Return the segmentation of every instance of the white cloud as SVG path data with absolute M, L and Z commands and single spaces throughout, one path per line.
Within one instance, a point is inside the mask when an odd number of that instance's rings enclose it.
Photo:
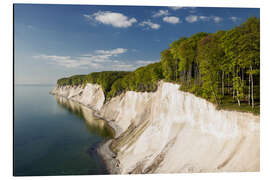
M 168 16 L 169 14 L 168 10 L 160 10 L 153 15 L 154 18 L 164 16 Z
M 219 23 L 224 19 L 218 16 L 200 16 L 194 15 L 190 15 L 186 17 L 185 20 L 189 23 L 193 23 L 199 21 L 209 21 L 211 20 L 215 22 L 213 23 Z
M 63 56 L 49 55 L 42 54 L 40 55 L 33 56 L 34 58 L 39 59 L 48 59 L 52 60 L 56 59 L 61 60 L 66 60 L 72 58 L 69 56 Z
M 91 20 L 92 20 L 93 17 L 91 15 L 85 14 L 83 15 L 86 19 Z
M 73 59 L 69 56 L 63 56 L 51 55 L 47 55 L 41 54 L 43 55 L 39 55 L 33 56 L 34 58 L 39 59 L 49 60 L 49 64 L 52 64 L 62 66 L 68 68 L 75 68 L 89 66 L 87 67 L 92 67 L 96 68 L 99 67 L 99 64 L 86 60 L 82 59 Z
M 114 27 L 121 28 L 125 28 L 129 27 L 133 25 L 133 23 L 135 23 L 138 21 L 134 18 L 129 18 L 123 14 L 121 13 L 114 12 L 108 11 L 99 11 L 91 15 L 84 15 L 84 17 L 90 20 L 94 20 L 93 19 L 98 22 L 107 25 L 111 25 Z
M 127 71 L 136 69 L 137 67 L 131 64 L 116 64 L 111 66 L 114 68 L 112 69 L 117 70 L 123 70 Z
M 86 66 L 89 67 L 96 68 L 100 68 L 104 66 L 107 63 L 118 62 L 115 60 L 110 59 L 124 53 L 128 50 L 127 49 L 121 48 L 115 48 L 117 49 L 107 50 L 97 50 L 93 52 L 95 53 L 90 54 L 86 54 L 79 56 L 75 57 L 67 56 L 47 55 L 42 54 L 40 55 L 32 56 L 36 59 L 41 59 L 48 60 L 49 64 L 53 64 L 61 66 L 68 68 L 82 68 Z
M 95 50 L 94 53 L 87 54 L 81 55 L 84 57 L 94 61 L 99 61 L 99 62 L 108 60 L 110 57 L 119 55 L 124 53 L 128 50 L 127 49 L 121 48 L 115 48 L 117 49 L 107 50 Z
M 120 48 L 115 48 L 117 49 L 107 50 L 99 50 L 93 51 L 95 52 L 91 54 L 87 54 L 81 55 L 84 57 L 81 57 L 90 61 L 102 63 L 100 62 L 112 62 L 111 58 L 114 57 L 115 57 L 126 52 L 127 50 L 128 49 Z
M 48 65 L 49 64 L 55 66 L 60 66 L 65 68 L 90 69 L 99 71 L 102 70 L 122 70 L 127 71 L 134 70 L 140 66 L 144 66 L 151 63 L 157 62 L 158 61 L 144 60 L 124 60 L 116 59 L 120 56 L 119 55 L 124 53 L 127 52 L 127 49 L 121 48 L 115 48 L 117 49 L 107 50 L 97 50 L 92 52 L 94 53 L 86 54 L 74 57 L 68 56 L 49 55 L 43 54 L 33 56 L 33 58 L 46 61 Z
M 152 22 L 149 20 L 145 21 L 144 21 L 139 24 L 141 26 L 145 27 L 146 25 L 147 28 L 156 29 L 156 30 L 160 28 L 160 25 Z
M 117 64 L 114 64 L 110 66 L 114 69 L 112 70 L 134 70 L 142 66 L 145 66 L 149 64 L 154 63 L 160 60 L 155 61 L 147 60 L 139 60 L 133 61 L 135 60 L 131 61 L 133 60 L 125 62 L 119 62 L 119 60 Z
M 190 13 L 194 13 L 198 10 L 197 9 L 196 7 L 185 7 L 175 6 L 171 6 L 173 7 L 168 7 L 172 9 L 172 10 L 176 10 L 175 11 L 180 9 L 188 11 Z
M 163 21 L 168 23 L 175 24 L 179 23 L 179 18 L 174 16 L 167 16 L 163 18 Z
M 157 62 L 158 61 L 153 61 L 145 60 L 147 61 L 143 60 L 138 60 L 137 59 L 136 64 L 143 65 L 145 65 Z
M 220 23 L 223 19 L 220 17 L 216 16 L 212 16 L 212 20 L 213 19 L 215 23 Z
M 98 54 L 111 55 L 109 56 L 115 55 L 122 54 L 126 52 L 127 50 L 128 49 L 120 48 L 115 48 L 117 49 L 109 50 L 96 50 L 95 52 Z
M 233 16 L 228 19 L 233 20 L 231 21 L 236 22 L 240 20 L 240 18 Z
M 199 16 L 199 19 L 203 21 L 209 21 L 210 19 L 210 17 L 204 16 Z
M 112 61 L 110 59 L 111 56 L 110 55 L 94 54 L 86 54 L 88 55 L 83 55 L 79 58 L 85 60 L 87 60 L 92 62 L 96 62 L 100 63 L 104 62 L 108 62 Z
M 194 15 L 190 15 L 186 17 L 185 20 L 190 23 L 193 23 L 198 21 L 198 16 Z
M 172 7 L 168 7 L 174 10 L 184 9 L 183 8 L 185 7 L 175 6 L 170 6 Z

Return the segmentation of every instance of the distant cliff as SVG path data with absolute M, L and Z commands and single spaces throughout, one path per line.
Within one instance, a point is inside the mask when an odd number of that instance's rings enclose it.
M 112 127 L 116 130 L 116 137 L 110 142 L 110 146 L 114 153 L 111 153 L 109 158 L 105 151 L 101 151 L 109 167 L 110 173 L 119 173 L 123 174 L 132 173 L 170 173 L 193 172 L 245 171 L 259 171 L 260 167 L 260 122 L 259 117 L 249 113 L 244 113 L 233 111 L 216 110 L 215 105 L 203 99 L 179 90 L 179 85 L 160 81 L 156 92 L 138 92 L 128 91 L 111 99 L 104 104 L 105 98 L 102 89 L 99 85 L 87 84 L 85 87 L 81 86 L 58 86 L 51 93 L 58 95 L 74 100 L 87 106 L 97 111 L 97 115 L 107 120 Z

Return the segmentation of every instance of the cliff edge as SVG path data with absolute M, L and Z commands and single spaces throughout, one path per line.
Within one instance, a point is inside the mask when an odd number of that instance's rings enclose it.
M 217 110 L 213 104 L 192 94 L 180 91 L 178 85 L 161 81 L 156 92 L 149 93 L 128 91 L 116 97 L 105 103 L 105 97 L 101 88 L 99 85 L 88 84 L 84 87 L 80 86 L 73 87 L 69 86 L 57 87 L 52 91 L 52 94 L 63 96 L 83 104 L 97 111 L 97 115 L 107 120 L 112 127 L 116 130 L 115 138 L 104 144 L 101 153 L 107 162 L 111 173 L 129 174 L 127 173 L 171 173 L 194 172 L 220 172 L 259 171 L 260 167 L 260 121 L 259 117 L 252 114 L 233 111 Z M 108 157 L 108 146 L 112 151 Z

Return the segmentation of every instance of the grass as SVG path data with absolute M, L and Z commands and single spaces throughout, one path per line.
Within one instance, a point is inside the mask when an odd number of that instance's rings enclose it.
M 249 112 L 254 114 L 255 115 L 259 115 L 260 113 L 260 104 L 257 100 L 254 104 L 254 108 L 247 103 L 249 102 L 243 101 L 241 102 L 240 107 L 237 102 L 230 97 L 226 97 L 226 95 L 222 101 L 222 104 L 219 104 L 216 108 L 219 110 L 223 109 L 226 110 L 236 111 L 243 112 Z
M 193 94 L 197 97 L 205 99 L 210 102 L 217 105 L 216 108 L 218 110 L 225 110 L 243 112 L 247 112 L 251 113 L 255 115 L 259 115 L 260 113 L 260 106 L 259 97 L 256 97 L 254 104 L 254 108 L 253 109 L 251 105 L 249 105 L 247 101 L 241 101 L 239 106 L 236 100 L 232 98 L 232 95 L 225 95 L 222 99 L 222 103 L 218 105 L 216 104 L 214 100 L 212 100 L 212 101 L 201 96 L 203 95 L 199 94 L 201 93 L 196 91 L 196 88 L 188 88 L 184 86 L 180 86 L 179 90 L 184 92 L 188 92 Z M 173 82 L 175 83 L 180 85 L 180 83 Z

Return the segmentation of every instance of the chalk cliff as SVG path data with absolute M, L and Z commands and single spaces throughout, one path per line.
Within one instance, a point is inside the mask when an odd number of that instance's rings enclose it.
M 101 87 L 99 85 L 93 84 L 87 84 L 84 86 L 61 86 L 63 87 L 58 86 L 54 88 L 51 92 L 53 94 L 55 94 L 59 96 L 66 97 L 67 99 L 71 99 L 75 101 L 85 105 L 95 110 L 100 110 L 103 105 L 105 98 L 104 94 Z
M 107 158 L 105 159 L 110 166 L 114 166 L 118 171 L 113 171 L 113 167 L 109 168 L 112 173 L 170 173 L 193 172 L 243 171 L 259 171 L 260 165 L 260 122 L 259 117 L 251 114 L 232 111 L 216 110 L 215 105 L 203 99 L 186 92 L 179 91 L 179 85 L 163 82 L 161 81 L 156 92 L 149 93 L 145 92 L 135 92 L 129 91 L 119 96 L 113 98 L 104 104 L 105 98 L 101 87 L 97 85 L 88 84 L 84 87 L 80 86 L 74 87 L 68 86 L 55 88 L 52 93 L 77 101 L 96 110 L 97 115 L 107 120 L 116 131 L 116 136 L 113 140 L 109 142 L 111 148 L 115 153 L 111 159 Z M 100 151 L 106 156 L 104 151 Z M 110 163 L 111 160 L 116 163 Z

